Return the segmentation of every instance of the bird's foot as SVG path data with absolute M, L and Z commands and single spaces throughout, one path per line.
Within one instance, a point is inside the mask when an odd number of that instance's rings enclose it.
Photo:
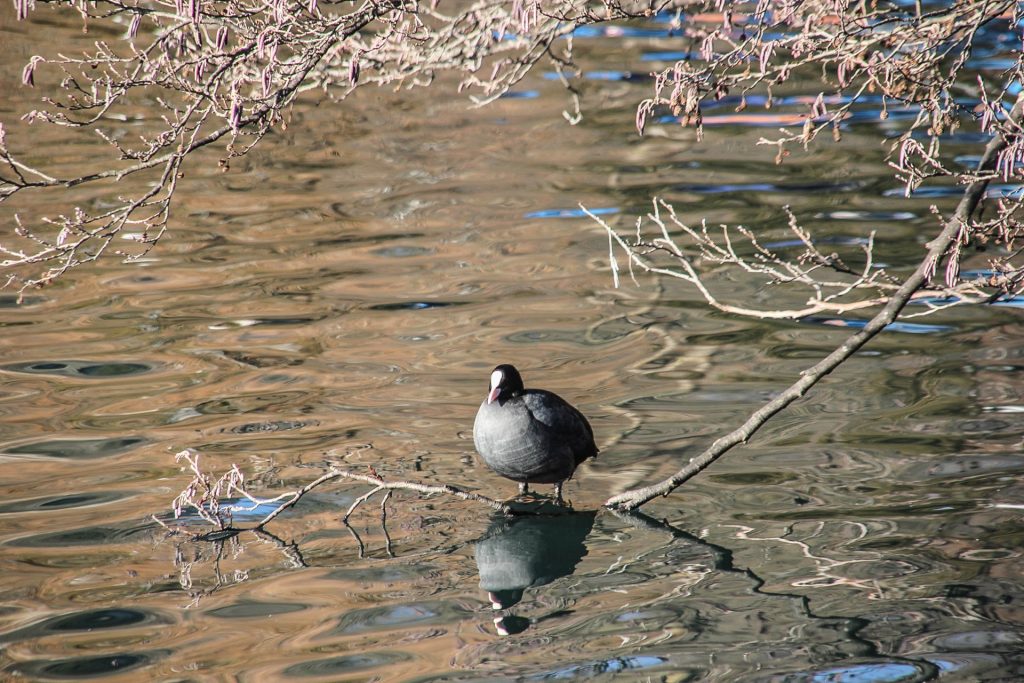
M 516 502 L 523 502 L 532 503 L 544 498 L 535 492 L 529 490 L 528 484 L 524 482 L 520 482 L 518 486 L 518 493 L 514 496 L 506 501 L 507 503 Z
M 562 507 L 571 507 L 571 501 L 567 502 L 563 497 L 562 491 L 563 483 L 556 483 L 555 486 L 555 504 Z

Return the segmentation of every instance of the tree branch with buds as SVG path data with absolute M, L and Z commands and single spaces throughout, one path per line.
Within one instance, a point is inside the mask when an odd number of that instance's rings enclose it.
M 816 384 L 897 319 L 904 306 L 938 271 L 942 262 L 957 258 L 956 244 L 984 196 L 989 183 L 987 173 L 996 166 L 1003 153 L 1009 146 L 1020 143 L 1019 135 L 999 134 L 988 143 L 977 169 L 980 178 L 967 187 L 953 215 L 946 220 L 940 233 L 927 244 L 927 253 L 914 271 L 887 299 L 885 304 L 875 316 L 831 353 L 812 367 L 802 372 L 798 380 L 748 417 L 742 425 L 720 438 L 668 478 L 658 483 L 624 492 L 607 500 L 605 505 L 615 509 L 632 510 L 660 496 L 666 496 L 734 447 L 749 440 L 770 418 L 804 395 Z M 1007 118 L 1014 124 L 1013 129 L 1024 119 L 1024 94 L 1020 94 Z
M 88 21 L 129 21 L 125 39 L 95 42 L 95 47 L 80 54 L 34 55 L 24 67 L 23 85 L 36 87 L 40 70 L 63 72 L 61 97 L 45 97 L 46 106 L 25 115 L 27 122 L 94 131 L 112 150 L 108 168 L 85 174 L 63 174 L 26 162 L 0 121 L 0 205 L 26 192 L 49 192 L 55 197 L 72 186 L 94 186 L 110 208 L 99 211 L 80 206 L 65 214 L 19 225 L 15 235 L 0 242 L 0 268 L 7 272 L 4 284 L 22 291 L 51 283 L 72 268 L 111 255 L 130 261 L 144 257 L 170 229 L 174 195 L 188 159 L 205 147 L 219 149 L 222 170 L 259 143 L 272 129 L 286 127 L 290 108 L 306 93 L 340 101 L 365 84 L 403 89 L 431 84 L 438 73 L 460 73 L 459 89 L 472 93 L 476 105 L 484 105 L 503 95 L 544 59 L 561 72 L 573 64 L 570 35 L 581 25 L 652 15 L 671 0 L 606 0 L 597 9 L 582 0 L 528 0 L 512 3 L 478 0 L 448 14 L 436 3 L 396 3 L 389 0 L 372 0 L 354 5 L 324 0 L 205 0 L 145 0 L 140 3 L 104 0 L 73 6 Z M 110 122 L 126 115 L 140 94 L 155 103 L 140 138 L 133 142 L 108 129 Z M 148 189 L 134 196 L 124 196 L 114 189 L 117 182 L 132 175 L 146 179 Z M 17 18 L 28 21 L 35 5 L 57 0 L 17 0 Z M 137 248 L 114 248 L 115 240 L 126 236 Z M 578 117 L 578 93 L 572 90 L 574 117 Z

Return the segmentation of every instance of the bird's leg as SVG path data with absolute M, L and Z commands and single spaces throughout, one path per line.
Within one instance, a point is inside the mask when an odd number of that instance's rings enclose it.
M 528 486 L 527 482 L 520 482 L 519 485 L 519 495 L 525 495 L 529 492 L 528 490 Z
M 562 496 L 562 492 L 563 482 L 559 482 L 554 484 L 555 490 L 555 494 L 556 502 L 561 505 L 564 505 L 564 501 Z

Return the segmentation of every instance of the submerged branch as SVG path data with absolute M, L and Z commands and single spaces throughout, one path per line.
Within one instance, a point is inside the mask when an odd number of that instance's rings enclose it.
M 274 509 L 249 529 L 260 530 L 281 514 L 295 505 L 308 493 L 331 481 L 342 479 L 372 485 L 371 490 L 357 497 L 343 515 L 343 522 L 347 522 L 356 509 L 378 493 L 385 492 L 381 505 L 382 512 L 393 491 L 405 490 L 427 495 L 445 495 L 482 504 L 503 515 L 513 515 L 513 510 L 506 503 L 448 484 L 435 484 L 385 479 L 371 469 L 371 474 L 358 473 L 331 467 L 319 477 L 296 490 L 283 493 L 271 498 L 260 498 L 247 489 L 243 472 L 235 465 L 226 473 L 217 478 L 202 468 L 199 453 L 189 448 L 176 454 L 177 461 L 184 461 L 192 473 L 192 480 L 175 499 L 172 506 L 175 518 L 179 518 L 188 510 L 220 531 L 241 530 L 229 524 L 233 512 L 253 510 L 262 505 L 273 505 Z M 253 505 L 248 508 L 229 503 L 229 498 L 241 497 Z
M 260 529 L 280 514 L 297 503 L 308 492 L 323 484 L 336 479 L 346 479 L 373 485 L 373 489 L 357 498 L 342 517 L 345 523 L 357 508 L 379 492 L 385 491 L 385 502 L 394 490 L 406 490 L 428 495 L 449 495 L 463 500 L 481 503 L 500 513 L 507 515 L 512 514 L 510 507 L 504 503 L 488 497 L 447 484 L 436 485 L 405 481 L 387 481 L 379 476 L 360 474 L 331 467 L 328 471 L 315 480 L 290 494 L 288 499 L 277 509 L 268 515 L 255 526 Z

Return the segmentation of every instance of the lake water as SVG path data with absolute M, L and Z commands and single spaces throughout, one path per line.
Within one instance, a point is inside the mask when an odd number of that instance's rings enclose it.
M 495 680 L 814 681 L 1017 680 L 1023 678 L 1024 332 L 1017 307 L 957 308 L 885 333 L 745 445 L 638 516 L 618 516 L 599 507 L 611 495 L 667 476 L 846 338 L 850 321 L 762 322 L 711 312 L 681 281 L 643 276 L 613 288 L 606 234 L 577 211 L 580 202 L 627 229 L 655 195 L 671 200 L 684 219 L 765 227 L 786 240 L 784 204 L 818 233 L 860 239 L 877 230 L 878 255 L 897 271 L 913 265 L 936 225 L 930 204 L 948 212 L 958 199 L 952 192 L 903 200 L 881 157 L 879 138 L 900 124 L 864 109 L 837 145 L 827 142 L 776 167 L 773 151 L 753 144 L 780 124 L 776 110 L 708 111 L 706 140 L 672 123 L 653 125 L 644 139 L 633 132 L 633 105 L 649 91 L 644 75 L 680 46 L 651 21 L 650 34 L 580 35 L 577 44 L 586 73 L 583 123 L 568 127 L 560 85 L 539 72 L 493 106 L 475 110 L 444 86 L 398 94 L 365 90 L 343 104 L 304 102 L 288 127 L 221 174 L 212 155 L 187 167 L 175 204 L 172 234 L 141 263 L 103 262 L 79 269 L 18 305 L 13 291 L 0 299 L 0 675 L 16 680 L 475 681 Z M 470 429 L 494 364 L 515 362 L 531 385 L 558 391 L 591 418 L 602 453 L 565 487 L 575 513 L 504 521 L 475 503 L 396 492 L 383 526 L 377 498 L 355 512 L 347 529 L 340 516 L 367 486 L 337 483 L 318 489 L 267 528 L 273 535 L 202 541 L 165 532 L 172 499 L 190 480 L 174 453 L 193 447 L 213 473 L 237 464 L 256 493 L 271 496 L 314 480 L 329 463 L 400 479 L 457 485 L 505 499 L 517 490 L 475 460 Z M 37 91 L 19 87 L 21 67 L 33 53 L 82 39 L 78 22 L 43 7 L 19 25 L 8 3 L 0 9 L 0 118 L 10 125 L 56 76 L 37 72 Z M 32 153 L 67 169 L 90 161 L 92 139 L 35 126 Z M 802 302 L 736 275 L 714 279 L 742 302 Z M 0 209 L 5 235 L 16 211 L 26 218 L 54 209 L 49 198 L 27 196 Z M 981 151 L 967 127 L 946 144 L 966 157 Z

